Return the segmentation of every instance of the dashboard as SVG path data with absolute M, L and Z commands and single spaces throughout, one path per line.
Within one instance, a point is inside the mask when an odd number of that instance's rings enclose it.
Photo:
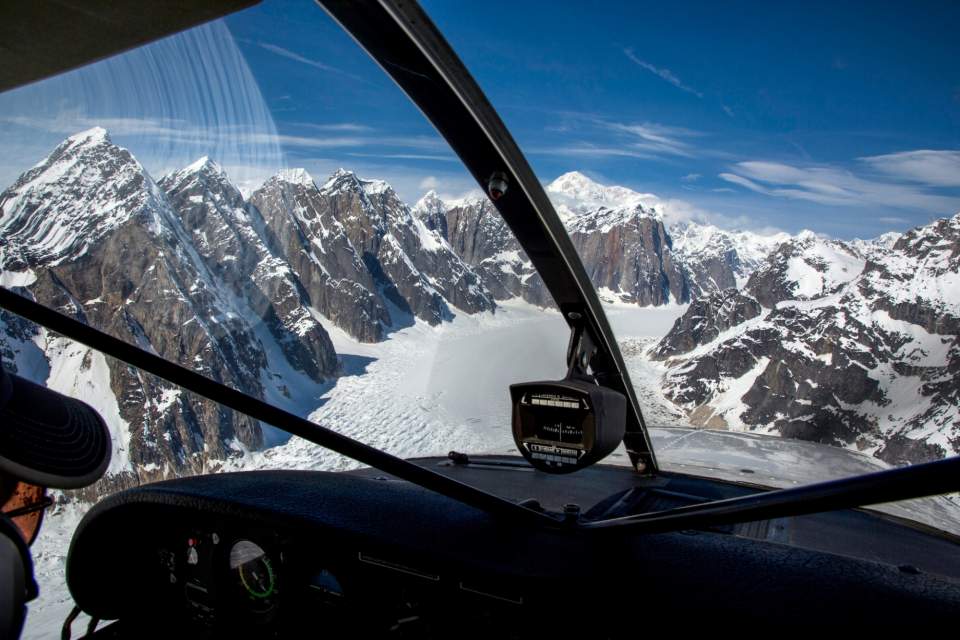
M 152 484 L 113 495 L 94 507 L 77 529 L 68 557 L 67 582 L 78 605 L 96 619 L 119 621 L 101 632 L 106 637 L 299 637 L 314 635 L 378 637 L 451 637 L 634 636 L 640 627 L 663 624 L 697 612 L 697 620 L 806 625 L 827 621 L 872 626 L 927 626 L 954 619 L 960 608 L 960 546 L 956 541 L 873 513 L 846 511 L 709 530 L 653 534 L 541 529 L 497 519 L 481 511 L 371 470 L 356 472 L 249 472 L 196 477 Z M 645 508 L 653 509 L 741 494 L 750 489 L 691 477 L 665 475 L 651 482 L 620 468 L 598 465 L 572 477 L 535 473 L 521 460 L 478 460 L 463 466 L 432 458 L 420 461 L 462 480 L 518 496 L 536 496 L 551 511 L 572 498 L 587 506 L 585 516 L 607 510 L 628 487 L 646 485 Z

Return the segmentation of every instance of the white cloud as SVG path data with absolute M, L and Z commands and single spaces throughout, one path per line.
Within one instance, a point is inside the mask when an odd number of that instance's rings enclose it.
M 585 116 L 584 121 L 590 125 L 595 140 L 597 132 L 613 132 L 616 138 L 598 143 L 591 141 L 579 141 L 557 146 L 525 149 L 528 153 L 542 155 L 560 155 L 574 157 L 630 157 L 644 159 L 661 159 L 665 156 L 690 158 L 697 154 L 697 149 L 686 140 L 704 134 L 690 129 L 650 122 L 636 123 L 613 122 L 592 116 Z
M 532 147 L 525 151 L 532 155 L 540 155 L 595 158 L 600 157 L 630 157 L 644 159 L 657 159 L 657 155 L 648 151 L 635 150 L 625 146 L 597 145 L 585 142 L 578 142 L 567 145 L 556 147 Z
M 960 205 L 960 199 L 930 193 L 914 185 L 873 180 L 862 178 L 847 170 L 830 166 L 798 167 L 777 162 L 759 161 L 738 162 L 730 172 L 719 173 L 719 177 L 726 181 L 767 196 L 809 201 L 824 205 L 893 207 L 902 209 L 930 211 L 941 215 L 954 212 Z
M 404 153 L 356 153 L 353 152 L 345 154 L 352 157 L 391 159 L 414 160 L 453 162 L 458 162 L 457 158 L 451 155 L 450 156 L 426 154 Z
M 325 71 L 334 73 L 362 81 L 363 79 L 353 74 L 344 71 L 338 68 L 319 61 L 310 59 L 294 52 L 274 44 L 262 42 L 258 42 L 257 45 L 270 52 L 297 62 Z
M 637 57 L 631 48 L 627 48 L 622 51 L 630 60 L 642 68 L 656 75 L 679 89 L 692 94 L 699 98 L 703 98 L 703 94 L 695 89 L 683 83 L 673 72 L 666 68 L 660 68 Z
M 357 123 L 341 123 L 321 124 L 315 123 L 293 122 L 292 125 L 309 128 L 322 131 L 331 131 L 359 133 L 374 131 L 372 127 Z
M 96 126 L 104 127 L 111 135 L 183 135 L 183 130 L 189 126 L 187 121 L 167 118 L 155 118 L 113 117 L 95 118 L 82 115 L 79 109 L 61 111 L 56 117 L 16 116 L 0 116 L 0 123 L 9 124 L 56 134 L 71 135 Z
M 434 176 L 430 175 L 422 179 L 418 185 L 420 189 L 425 190 L 434 190 L 438 188 L 440 183 L 438 179 Z
M 694 182 L 698 180 L 702 177 L 700 173 L 690 173 L 680 178 L 681 181 L 686 182 Z
M 638 124 L 606 123 L 609 128 L 626 134 L 634 139 L 628 146 L 635 150 L 648 151 L 655 154 L 665 154 L 686 157 L 691 157 L 693 153 L 693 147 L 682 139 L 699 136 L 699 132 L 684 128 L 648 122 Z
M 960 187 L 960 151 L 942 150 L 914 150 L 883 155 L 859 158 L 875 169 L 893 177 L 929 185 L 943 187 Z

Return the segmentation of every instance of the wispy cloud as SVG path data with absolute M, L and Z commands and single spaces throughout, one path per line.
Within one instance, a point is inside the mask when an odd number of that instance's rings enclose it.
M 630 60 L 642 68 L 654 74 L 677 88 L 694 95 L 699 98 L 703 99 L 703 94 L 697 90 L 685 84 L 669 69 L 658 67 L 646 61 L 639 58 L 634 52 L 632 48 L 627 48 L 622 51 Z
M 938 187 L 960 187 L 960 151 L 946 150 L 914 150 L 890 154 L 860 158 L 864 162 L 879 171 L 896 178 Z
M 719 177 L 728 182 L 767 196 L 809 201 L 824 205 L 892 207 L 910 210 L 922 210 L 941 214 L 951 213 L 960 208 L 960 199 L 931 193 L 914 185 L 867 179 L 856 175 L 848 170 L 831 166 L 799 167 L 776 162 L 760 161 L 749 161 L 736 163 L 729 172 L 720 173 Z
M 691 183 L 689 182 L 694 182 L 698 180 L 702 177 L 700 173 L 690 173 L 680 178 L 681 181 Z
M 380 135 L 358 136 L 302 136 L 281 134 L 276 136 L 276 140 L 284 147 L 293 148 L 327 149 L 332 148 L 361 148 L 365 147 L 388 148 L 398 148 L 430 152 L 438 156 L 443 152 L 449 152 L 449 147 L 440 137 L 420 136 L 388 136 Z M 259 142 L 257 138 L 251 142 Z
M 289 149 L 304 148 L 311 149 L 366 148 L 372 147 L 405 149 L 413 151 L 432 152 L 429 156 L 418 154 L 421 159 L 439 159 L 446 160 L 451 158 L 449 145 L 438 136 L 416 135 L 409 136 L 381 135 L 374 128 L 353 123 L 312 124 L 300 122 L 299 126 L 338 135 L 292 135 L 257 129 L 240 123 L 208 125 L 163 118 L 98 118 L 66 113 L 54 118 L 37 118 L 26 116 L 0 116 L 0 124 L 9 124 L 61 135 L 70 135 L 95 126 L 103 127 L 113 136 L 143 136 L 158 142 L 168 142 L 183 146 L 196 147 L 210 146 L 225 138 L 238 143 L 255 145 L 278 144 Z
M 701 154 L 691 143 L 691 139 L 701 136 L 700 132 L 685 128 L 649 122 L 635 123 L 615 122 L 590 114 L 567 114 L 570 123 L 576 122 L 577 126 L 570 126 L 569 131 L 582 139 L 554 146 L 526 148 L 527 152 L 536 155 L 556 155 L 593 158 L 610 157 L 628 157 L 642 159 L 690 158 Z
M 363 124 L 347 122 L 348 123 L 337 123 L 325 124 L 298 122 L 285 123 L 287 124 L 300 127 L 304 127 L 316 130 L 323 131 L 362 133 L 374 131 L 372 127 Z
M 639 124 L 605 123 L 610 129 L 626 134 L 634 139 L 629 143 L 630 148 L 653 153 L 689 157 L 693 156 L 693 149 L 686 139 L 699 136 L 699 132 L 684 128 L 648 122 Z
M 171 135 L 178 134 L 191 126 L 186 121 L 166 118 L 152 118 L 116 117 L 94 118 L 81 115 L 79 111 L 64 111 L 56 117 L 10 116 L 0 116 L 0 123 L 22 127 L 55 134 L 71 135 L 92 127 L 99 126 L 104 128 L 114 135 Z
M 257 42 L 256 44 L 265 50 L 275 54 L 289 59 L 315 68 L 324 71 L 334 73 L 366 82 L 363 78 L 317 60 L 310 59 L 295 52 L 274 44 L 265 42 Z
M 422 154 L 402 153 L 360 153 L 353 152 L 345 154 L 352 157 L 391 159 L 412 160 L 436 161 L 449 162 L 458 162 L 457 158 L 451 155 Z
M 541 147 L 530 147 L 526 152 L 533 155 L 561 156 L 579 158 L 629 157 L 641 159 L 657 159 L 657 155 L 648 151 L 635 150 L 625 146 L 599 145 L 586 142 L 577 142 L 566 145 Z

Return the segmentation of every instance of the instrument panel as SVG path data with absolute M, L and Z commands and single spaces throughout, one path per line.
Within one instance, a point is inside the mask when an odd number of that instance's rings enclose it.
M 195 477 L 146 485 L 110 496 L 91 510 L 77 528 L 67 560 L 67 583 L 78 606 L 96 619 L 115 620 L 112 637 L 440 637 L 635 637 L 643 619 L 677 620 L 696 610 L 701 619 L 803 624 L 809 611 L 818 611 L 818 620 L 870 626 L 884 610 L 884 625 L 955 619 L 960 602 L 959 544 L 866 512 L 846 511 L 709 530 L 638 535 L 609 529 L 602 534 L 524 526 L 370 471 L 351 473 L 267 471 Z M 537 474 L 522 467 L 485 464 L 448 469 L 451 475 L 467 480 L 490 478 L 503 484 L 497 489 L 557 501 L 588 489 L 610 499 L 598 503 L 601 509 L 622 499 L 626 473 L 596 464 L 578 476 Z M 656 510 L 701 496 L 723 498 L 748 490 L 703 479 L 667 476 L 638 496 Z M 865 548 L 871 557 L 856 557 Z
M 137 635 L 150 634 L 195 637 L 280 637 L 299 636 L 304 629 L 322 627 L 324 633 L 400 637 L 442 636 L 442 630 L 465 624 L 501 637 L 514 637 L 519 630 L 504 623 L 522 609 L 525 597 L 517 588 L 463 574 L 453 575 L 428 562 L 419 562 L 387 550 L 333 542 L 335 536 L 313 540 L 249 522 L 218 520 L 195 526 L 178 527 L 158 537 L 154 545 L 151 578 L 152 606 L 141 611 L 127 609 L 124 623 L 137 628 Z M 157 607 L 166 612 L 163 621 L 157 621 Z

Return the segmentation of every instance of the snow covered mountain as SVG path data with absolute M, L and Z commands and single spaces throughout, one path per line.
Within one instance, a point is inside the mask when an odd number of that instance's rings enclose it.
M 451 319 L 456 308 L 469 313 L 493 309 L 495 304 L 476 273 L 460 259 L 445 240 L 416 217 L 385 182 L 363 180 L 340 170 L 319 188 L 304 170 L 281 171 L 246 201 L 219 166 L 206 157 L 155 182 L 129 152 L 113 144 L 104 129 L 96 128 L 71 137 L 0 195 L 0 284 L 234 388 L 305 414 L 313 411 L 341 365 L 323 323 L 331 322 L 361 340 L 374 341 L 418 318 L 432 325 Z M 93 493 L 157 478 L 203 472 L 266 442 L 262 425 L 5 313 L 0 314 L 0 350 L 5 366 L 44 384 L 87 399 L 105 416 L 114 434 L 115 450 L 110 475 Z
M 207 269 L 253 312 L 253 317 L 261 321 L 282 350 L 288 362 L 314 380 L 320 381 L 336 369 L 336 357 L 327 333 L 310 311 L 310 300 L 297 276 L 283 255 L 274 247 L 265 222 L 256 208 L 246 206 L 243 197 L 216 163 L 205 157 L 188 167 L 165 177 L 158 183 L 179 215 L 182 224 L 192 235 L 192 244 Z
M 257 235 L 236 205 L 235 193 L 224 189 L 213 164 L 197 164 L 167 182 L 179 195 L 171 200 L 129 152 L 112 144 L 104 129 L 95 129 L 72 137 L 0 195 L 0 236 L 3 246 L 0 262 L 4 284 L 20 286 L 24 295 L 256 397 L 279 397 L 281 386 L 314 385 L 335 374 L 336 360 L 327 334 L 320 326 L 306 328 L 300 354 L 285 345 L 294 334 L 284 325 L 280 299 L 251 295 L 258 283 L 248 282 L 258 257 L 247 256 Z M 114 434 L 113 483 L 130 484 L 139 480 L 200 471 L 242 449 L 261 447 L 264 438 L 259 424 L 91 350 L 37 328 L 22 325 L 3 336 L 7 364 L 46 384 L 90 400 L 105 416 Z M 228 252 L 245 266 L 232 273 L 217 267 L 215 263 Z M 6 326 L 16 323 L 7 315 Z
M 93 129 L 71 137 L 0 195 L 0 284 L 229 385 L 307 415 L 316 410 L 341 366 L 327 330 L 335 327 L 361 343 L 377 343 L 403 327 L 444 324 L 460 313 L 496 312 L 497 302 L 520 298 L 542 307 L 553 304 L 538 275 L 489 200 L 478 198 L 445 202 L 431 191 L 409 208 L 388 184 L 341 169 L 321 183 L 300 168 L 279 172 L 245 199 L 215 161 L 204 158 L 155 182 L 129 152 L 113 144 L 103 129 Z M 714 428 L 751 429 L 857 447 L 892 461 L 929 459 L 959 449 L 960 295 L 958 218 L 870 241 L 837 242 L 808 232 L 766 236 L 674 219 L 668 204 L 653 195 L 601 184 L 573 171 L 546 186 L 591 277 L 605 301 L 643 306 L 690 304 L 685 313 L 649 355 L 665 364 L 665 396 L 684 411 L 691 423 Z M 0 311 L 0 356 L 6 366 L 59 390 L 86 398 L 105 416 L 116 438 L 111 477 L 95 491 L 213 468 L 264 444 L 271 433 L 258 424 Z
M 727 290 L 695 302 L 651 353 L 669 366 L 664 382 L 667 396 L 687 411 L 691 423 L 713 428 L 748 429 L 857 448 L 897 464 L 935 459 L 960 451 L 960 280 L 960 216 L 912 230 L 892 242 L 844 243 L 803 233 L 778 247 L 750 277 L 743 291 Z
M 280 249 L 300 275 L 316 309 L 357 338 L 366 341 L 380 341 L 391 327 L 402 326 L 413 316 L 434 325 L 453 317 L 452 306 L 470 313 L 493 309 L 494 303 L 478 276 L 458 257 L 440 235 L 414 216 L 389 185 L 381 181 L 363 181 L 351 172 L 340 169 L 319 188 L 303 169 L 278 174 L 250 196 L 251 209 L 261 212 Z
M 762 235 L 746 231 L 729 231 L 720 229 L 713 225 L 681 221 L 669 226 L 669 232 L 673 241 L 672 246 L 678 260 L 685 268 L 690 277 L 691 299 L 697 299 L 728 288 L 741 288 L 746 282 L 751 273 L 761 265 L 769 254 L 791 237 L 785 233 Z

